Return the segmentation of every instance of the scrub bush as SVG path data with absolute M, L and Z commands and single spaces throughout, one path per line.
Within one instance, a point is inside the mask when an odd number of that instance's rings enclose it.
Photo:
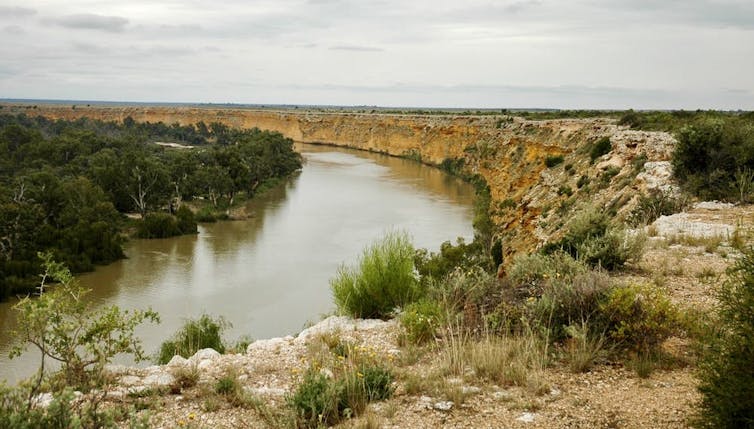
M 206 348 L 211 348 L 223 354 L 226 348 L 221 333 L 232 325 L 221 317 L 214 319 L 208 315 L 204 314 L 198 319 L 186 321 L 182 327 L 173 336 L 170 340 L 164 341 L 161 345 L 157 359 L 158 363 L 163 364 L 168 363 L 173 356 L 179 355 L 185 358 L 189 358 L 199 350 Z
M 702 394 L 701 413 L 696 423 L 699 428 L 754 428 L 754 372 L 751 367 L 754 360 L 754 248 L 748 248 L 729 271 L 729 278 L 719 290 L 718 297 L 720 304 L 721 329 L 701 359 L 699 376 L 700 380 L 699 390 Z
M 410 304 L 406 307 L 400 317 L 400 321 L 405 333 L 405 339 L 414 344 L 420 344 L 428 341 L 434 338 L 442 320 L 442 310 L 437 302 L 428 300 L 421 300 Z
M 593 163 L 597 158 L 598 158 L 608 153 L 612 150 L 612 144 L 610 141 L 609 137 L 603 137 L 595 143 L 592 147 L 590 151 L 590 158 Z
M 390 232 L 374 244 L 364 250 L 357 267 L 340 267 L 335 277 L 330 282 L 336 305 L 341 312 L 356 318 L 389 318 L 396 308 L 402 307 L 420 298 L 422 293 L 418 280 L 414 273 L 414 249 L 406 233 Z

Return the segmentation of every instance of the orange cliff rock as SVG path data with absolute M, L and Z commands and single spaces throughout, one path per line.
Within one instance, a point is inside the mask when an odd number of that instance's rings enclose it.
M 9 111 L 69 120 L 85 117 L 107 121 L 123 121 L 127 116 L 137 121 L 189 124 L 218 122 L 234 127 L 263 129 L 277 131 L 297 142 L 328 144 L 415 158 L 432 165 L 440 165 L 445 159 L 463 159 L 465 173 L 482 175 L 488 184 L 493 198 L 490 210 L 498 238 L 502 238 L 506 255 L 532 250 L 558 233 L 572 206 L 589 203 L 613 207 L 617 213 L 627 213 L 639 193 L 645 191 L 636 181 L 636 160 L 641 154 L 649 162 L 667 162 L 675 140 L 667 134 L 633 131 L 617 126 L 612 119 L 571 119 L 532 121 L 505 116 L 405 115 L 285 110 L 202 107 L 39 105 L 35 108 L 11 105 Z M 599 188 L 581 192 L 576 184 L 581 175 L 597 181 L 604 168 L 622 168 L 612 181 Z M 607 135 L 613 143 L 613 151 L 597 163 L 590 162 L 586 146 Z M 566 161 L 557 167 L 546 168 L 544 158 L 561 154 Z

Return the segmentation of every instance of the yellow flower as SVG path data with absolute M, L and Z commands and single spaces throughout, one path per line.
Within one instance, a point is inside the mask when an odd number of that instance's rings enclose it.
M 195 413 L 191 412 L 193 413 L 189 413 L 188 418 L 190 420 L 194 420 L 196 417 Z
M 178 425 L 182 427 L 185 426 L 186 422 L 183 420 L 179 420 L 178 423 Z
M 357 377 L 362 378 L 365 376 L 360 372 L 357 372 Z

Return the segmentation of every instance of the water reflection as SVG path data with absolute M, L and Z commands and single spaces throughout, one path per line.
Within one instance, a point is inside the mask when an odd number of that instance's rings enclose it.
M 98 303 L 117 305 L 127 309 L 151 307 L 161 315 L 162 325 L 142 327 L 137 334 L 143 338 L 146 350 L 152 351 L 187 318 L 206 313 L 225 316 L 234 325 L 227 338 L 234 339 L 243 334 L 261 338 L 295 333 L 307 322 L 333 309 L 328 280 L 342 262 L 354 262 L 363 247 L 391 228 L 408 230 L 417 246 L 437 249 L 440 243 L 461 236 L 471 238 L 473 188 L 437 170 L 410 161 L 356 151 L 306 145 L 297 145 L 306 161 L 303 171 L 286 183 L 250 203 L 246 212 L 253 214 L 248 220 L 201 225 L 199 235 L 160 240 L 133 240 L 125 246 L 128 258 L 81 276 L 81 283 L 95 290 L 90 296 Z M 6 358 L 8 347 L 7 328 L 13 323 L 7 312 L 8 303 L 0 307 L 0 378 L 17 379 L 20 374 L 30 373 L 36 363 L 31 355 L 9 362 Z

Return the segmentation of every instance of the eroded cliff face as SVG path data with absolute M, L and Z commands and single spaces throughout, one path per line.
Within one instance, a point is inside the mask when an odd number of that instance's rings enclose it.
M 234 127 L 274 130 L 298 142 L 329 144 L 410 157 L 431 165 L 439 165 L 445 160 L 463 159 L 464 172 L 483 176 L 489 185 L 493 200 L 490 209 L 498 237 L 502 239 L 506 255 L 532 250 L 557 234 L 571 214 L 581 206 L 591 204 L 607 208 L 620 217 L 627 218 L 641 194 L 652 188 L 668 188 L 669 184 L 668 161 L 675 140 L 668 134 L 632 131 L 619 127 L 610 119 L 579 119 L 532 121 L 506 116 L 461 116 L 330 113 L 290 110 L 286 111 L 198 107 L 92 107 L 51 105 L 30 109 L 26 106 L 7 109 L 54 119 L 74 119 L 86 117 L 108 121 L 121 121 L 128 117 L 141 121 L 187 124 L 219 122 Z M 611 152 L 592 162 L 589 156 L 590 145 L 606 135 L 614 145 Z M 545 164 L 544 159 L 558 155 L 565 157 L 563 162 L 549 169 Z

